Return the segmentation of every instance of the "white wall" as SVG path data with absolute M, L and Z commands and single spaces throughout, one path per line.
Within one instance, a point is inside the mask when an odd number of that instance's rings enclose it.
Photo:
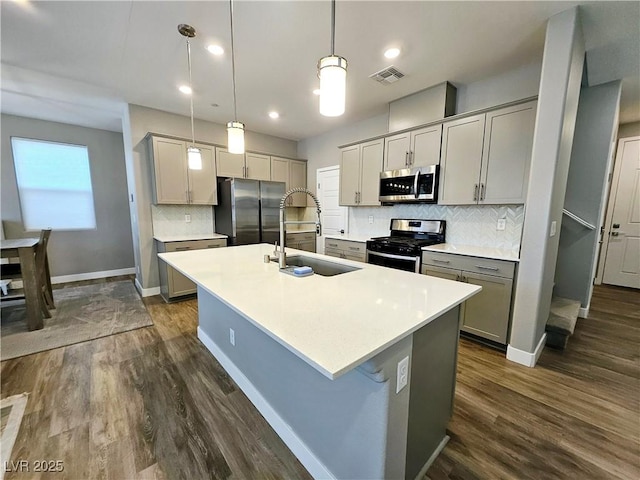
M 446 210 L 423 205 L 419 206 L 396 205 L 387 207 L 349 207 L 349 232 L 364 236 L 374 236 L 387 235 L 389 231 L 389 218 L 408 218 L 408 216 L 423 218 L 435 218 L 448 220 L 448 239 L 453 238 L 468 244 L 486 246 L 496 239 L 495 220 L 497 214 L 505 214 L 508 221 L 507 234 L 498 233 L 498 244 L 515 248 L 519 247 L 524 215 L 520 214 L 522 207 L 510 206 L 508 211 L 497 210 L 492 207 L 452 207 Z M 453 83 L 457 85 L 457 113 L 461 113 L 491 107 L 537 95 L 540 75 L 541 63 L 537 62 L 502 74 L 467 85 Z M 346 128 L 340 128 L 318 136 L 302 140 L 298 145 L 298 157 L 308 159 L 308 184 L 311 190 L 315 192 L 317 169 L 330 166 L 338 165 L 340 160 L 338 146 L 363 140 L 387 133 L 388 121 L 388 114 L 382 114 L 354 124 Z M 464 229 L 472 225 L 473 235 L 464 235 Z M 369 215 L 374 215 L 374 224 L 368 224 Z M 305 217 L 314 218 L 312 212 L 308 211 Z
M 555 276 L 556 284 L 554 294 L 562 297 L 580 301 L 582 308 L 588 310 L 591 298 L 600 237 L 599 227 L 603 222 L 605 195 L 607 191 L 607 180 L 618 121 L 621 90 L 621 81 L 616 81 L 581 90 L 576 125 L 564 203 L 566 209 L 595 226 L 596 230 L 589 230 L 567 216 L 563 217 Z
M 584 45 L 577 7 L 551 17 L 548 23 L 545 45 L 532 154 L 530 178 L 526 204 L 527 208 L 522 239 L 521 254 L 513 312 L 513 318 L 507 358 L 527 358 L 530 365 L 535 363 L 535 353 L 544 332 L 550 306 L 558 248 L 559 230 L 562 220 L 562 213 L 575 125 L 584 59 Z M 558 233 L 550 238 L 550 226 L 552 221 L 556 222 Z
M 51 274 L 55 277 L 65 277 L 73 275 L 93 274 L 100 276 L 101 272 L 130 269 L 134 266 L 131 225 L 128 209 L 127 185 L 122 134 L 116 132 L 36 119 L 2 114 L 1 119 L 1 202 L 1 215 L 4 225 L 4 232 L 7 238 L 38 237 L 40 232 L 24 231 L 10 138 L 13 136 L 88 146 L 96 223 L 96 228 L 87 230 L 53 230 L 48 246 Z
M 153 228 L 152 203 L 153 196 L 152 167 L 144 138 L 149 132 L 187 138 L 191 136 L 190 122 L 188 117 L 183 116 L 135 105 L 129 105 L 123 121 L 123 132 L 129 193 L 134 196 L 134 204 L 131 209 L 131 217 L 137 274 L 135 278 L 145 294 L 155 294 L 159 284 L 157 254 L 153 238 Z M 247 150 L 293 158 L 297 158 L 297 142 L 254 132 L 247 131 L 245 135 L 245 143 Z M 205 121 L 195 120 L 195 140 L 226 146 L 226 126 Z M 173 206 L 184 213 L 191 213 L 198 218 L 202 216 L 199 207 L 185 206 Z

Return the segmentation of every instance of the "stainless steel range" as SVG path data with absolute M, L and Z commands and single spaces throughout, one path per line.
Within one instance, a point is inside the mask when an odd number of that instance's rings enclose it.
M 378 237 L 367 241 L 367 263 L 419 273 L 421 260 L 421 247 L 428 246 L 445 242 L 445 234 L 446 222 L 442 220 L 396 219 L 392 219 L 390 224 L 391 234 L 387 237 Z

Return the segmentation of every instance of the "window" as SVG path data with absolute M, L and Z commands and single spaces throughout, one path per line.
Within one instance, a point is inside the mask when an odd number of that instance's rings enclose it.
M 24 226 L 25 230 L 39 230 L 46 228 L 71 230 L 76 229 L 95 229 L 96 225 L 88 151 L 86 146 L 12 137 L 11 139 L 16 175 Z

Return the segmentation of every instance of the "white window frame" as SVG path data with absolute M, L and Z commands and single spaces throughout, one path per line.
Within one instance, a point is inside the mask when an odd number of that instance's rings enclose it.
M 97 223 L 89 149 L 87 145 L 76 144 L 49 140 L 45 140 L 16 136 L 11 136 L 11 143 L 12 153 L 23 228 L 27 231 L 39 231 L 46 228 L 52 228 L 59 231 L 80 231 L 97 230 Z M 70 184 L 65 185 L 63 180 L 58 176 L 59 182 L 52 184 L 49 193 L 41 193 L 41 199 L 31 199 L 28 193 L 29 189 L 35 190 L 40 185 L 32 186 L 42 178 L 48 178 L 55 179 L 56 174 L 64 167 L 61 163 L 53 174 L 50 165 L 42 167 L 43 176 L 37 178 L 33 173 L 34 168 L 29 169 L 28 163 L 22 164 L 23 159 L 19 158 L 20 154 L 16 155 L 16 151 L 19 147 L 19 143 L 49 144 L 59 147 L 71 147 L 75 149 L 83 149 L 86 156 L 86 165 L 82 165 L 83 170 L 79 176 L 81 181 L 80 188 L 70 188 Z M 36 202 L 45 199 L 49 195 L 50 202 L 42 202 L 50 206 L 56 203 L 52 196 L 57 187 L 59 192 L 66 192 L 68 196 L 77 198 L 65 198 L 61 203 L 67 208 L 71 208 L 66 215 L 59 213 L 47 216 L 48 220 L 43 220 L 42 215 L 32 214 L 37 207 Z M 70 218 L 86 220 L 83 224 L 66 221 Z M 73 204 L 82 206 L 81 210 L 74 210 Z

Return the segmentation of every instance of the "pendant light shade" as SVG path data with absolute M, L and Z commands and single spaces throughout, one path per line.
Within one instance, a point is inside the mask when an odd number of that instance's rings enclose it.
M 320 94 L 319 107 L 320 113 L 324 116 L 333 117 L 342 115 L 345 110 L 346 84 L 347 62 L 343 57 L 333 55 L 324 57 L 319 61 L 318 68 L 320 83 Z
M 228 140 L 228 149 L 229 153 L 236 154 L 242 154 L 245 152 L 244 137 L 244 124 L 240 122 L 227 122 Z
M 228 144 L 227 148 L 230 154 L 245 154 L 244 129 L 244 125 L 242 122 L 238 122 L 237 117 L 236 85 L 235 78 L 235 57 L 234 40 L 233 17 L 233 0 L 230 0 L 230 22 L 231 44 L 232 70 L 233 92 L 234 116 L 234 121 L 227 123 L 228 139 Z
M 198 148 L 194 146 L 190 146 L 187 150 L 188 162 L 188 168 L 194 170 L 202 170 L 202 161 L 201 152 Z
M 191 66 L 191 55 L 189 39 L 195 37 L 196 33 L 195 29 L 191 26 L 187 24 L 180 24 L 178 27 L 178 32 L 186 38 L 187 54 L 189 79 L 190 113 L 192 139 L 192 143 L 187 149 L 188 168 L 194 170 L 202 170 L 202 162 L 201 151 L 195 147 L 194 126 L 193 101 L 192 75 Z
M 334 51 L 335 41 L 335 0 L 332 0 L 331 7 L 331 54 L 322 58 L 318 61 L 318 74 L 320 81 L 320 91 L 319 110 L 321 115 L 331 117 L 339 116 L 343 114 L 345 110 L 347 62 L 345 58 L 335 55 Z

